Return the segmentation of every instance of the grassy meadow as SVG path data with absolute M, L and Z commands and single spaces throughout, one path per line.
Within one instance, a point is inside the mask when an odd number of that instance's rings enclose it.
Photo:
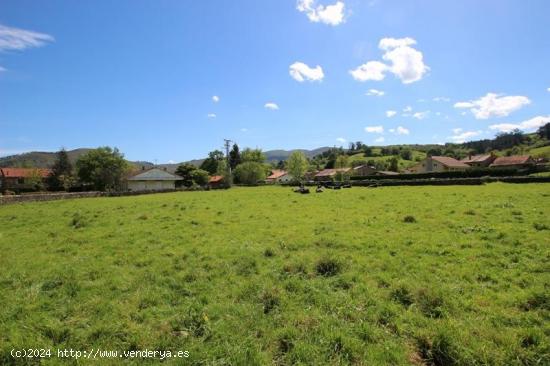
M 235 188 L 225 191 L 187 192 L 114 198 L 96 198 L 0 206 L 0 364 L 23 364 L 9 355 L 12 348 L 56 348 L 123 350 L 189 350 L 189 359 L 166 360 L 165 364 L 211 365 L 550 365 L 550 184 L 517 185 L 496 183 L 482 186 L 355 188 L 301 196 L 284 187 Z M 126 364 L 159 363 L 134 359 Z M 41 364 L 59 364 L 61 360 L 52 358 Z

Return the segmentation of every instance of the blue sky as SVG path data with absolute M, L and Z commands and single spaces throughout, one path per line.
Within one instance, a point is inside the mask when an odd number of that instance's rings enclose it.
M 349 141 L 362 141 L 370 145 L 457 142 L 489 137 L 515 127 L 530 131 L 550 119 L 550 29 L 548 25 L 549 1 L 462 0 L 458 1 L 322 0 L 80 1 L 49 1 L 3 0 L 0 4 L 0 156 L 32 150 L 56 151 L 61 146 L 71 149 L 79 147 L 116 146 L 130 159 L 169 162 L 203 157 L 207 152 L 222 146 L 224 137 L 238 142 L 241 147 L 259 147 L 265 150 L 347 145 Z

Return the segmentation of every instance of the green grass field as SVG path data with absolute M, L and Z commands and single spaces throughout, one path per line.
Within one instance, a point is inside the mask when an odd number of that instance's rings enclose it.
M 113 198 L 99 198 L 0 206 L 0 364 L 24 364 L 10 356 L 11 348 L 57 348 L 123 350 L 188 350 L 191 356 L 185 360 L 168 360 L 165 364 L 228 365 L 352 364 L 357 365 L 549 365 L 550 357 L 550 184 L 513 185 L 496 183 L 483 186 L 356 188 L 301 196 L 281 187 L 236 188 L 226 191 L 188 192 Z M 41 364 L 59 364 L 61 360 L 52 358 Z M 134 358 L 126 364 L 146 364 Z

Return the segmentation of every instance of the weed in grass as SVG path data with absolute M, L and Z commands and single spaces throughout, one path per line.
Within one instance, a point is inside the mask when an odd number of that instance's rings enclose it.
M 271 290 L 266 290 L 262 293 L 260 298 L 261 302 L 263 305 L 263 310 L 264 314 L 268 314 L 278 306 L 279 306 L 280 302 L 280 297 L 279 293 L 277 289 L 269 289 Z
M 69 225 L 76 229 L 82 228 L 88 225 L 84 217 L 81 213 L 77 212 L 75 213 L 74 213 Z
M 458 357 L 458 351 L 456 346 L 453 341 L 453 337 L 445 331 L 439 331 L 432 337 L 422 336 L 417 338 L 417 348 L 420 355 L 427 365 L 440 366 L 450 366 L 460 364 Z
M 411 215 L 408 215 L 404 217 L 403 222 L 408 223 L 413 223 L 417 222 L 416 218 L 415 217 Z
M 415 297 L 415 302 L 418 306 L 422 313 L 426 316 L 432 318 L 441 318 L 444 314 L 444 302 L 443 295 L 439 292 L 432 289 L 422 288 L 417 291 Z
M 465 211 L 464 213 L 465 215 L 469 215 L 473 216 L 477 214 L 476 213 L 475 210 L 471 209 L 469 209 Z
M 539 291 L 530 293 L 520 306 L 524 311 L 539 310 L 543 310 L 550 311 L 550 293 L 547 291 Z
M 406 307 L 410 306 L 413 302 L 413 298 L 409 290 L 409 289 L 402 285 L 398 287 L 391 291 L 390 296 L 391 299 L 401 304 Z
M 325 258 L 318 261 L 315 267 L 316 273 L 319 275 L 327 277 L 334 276 L 340 273 L 342 269 L 342 264 L 338 260 L 330 258 Z
M 550 227 L 548 225 L 541 223 L 537 223 L 539 222 L 535 223 L 534 222 L 533 226 L 537 231 L 550 230 Z
M 275 255 L 275 253 L 273 249 L 269 248 L 266 248 L 264 252 L 264 256 L 269 258 L 270 257 L 274 257 Z

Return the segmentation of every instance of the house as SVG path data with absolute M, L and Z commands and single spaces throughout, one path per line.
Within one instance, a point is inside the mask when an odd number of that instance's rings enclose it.
M 156 168 L 152 168 L 141 172 L 127 179 L 127 187 L 129 191 L 147 191 L 164 190 L 175 189 L 175 185 L 176 181 L 184 180 L 183 178 L 160 169 Z
M 490 166 L 490 168 L 518 169 L 522 169 L 530 167 L 536 164 L 530 155 L 525 155 L 523 156 L 512 156 L 500 157 L 496 158 Z
M 337 173 L 349 173 L 351 170 L 351 168 L 339 168 L 337 169 L 326 169 L 322 170 L 316 174 L 314 176 L 314 180 L 317 181 L 328 181 L 333 180 Z
M 494 154 L 483 154 L 481 155 L 470 155 L 466 158 L 459 160 L 462 162 L 472 167 L 479 167 L 477 168 L 487 167 L 491 164 L 492 164 L 496 157 Z
M 359 165 L 361 166 L 354 167 L 352 171 L 352 175 L 357 176 L 366 176 L 375 174 L 377 171 L 374 167 L 366 165 Z
M 287 171 L 283 170 L 272 170 L 271 175 L 269 175 L 266 179 L 266 183 L 287 183 L 292 182 L 293 178 Z
M 39 183 L 46 184 L 47 178 L 51 175 L 52 171 L 49 169 L 27 168 L 0 168 L 0 190 L 4 191 L 7 190 L 17 190 L 15 191 L 23 190 L 28 191 L 37 189 L 36 185 Z
M 208 186 L 211 188 L 218 188 L 222 186 L 223 184 L 224 177 L 220 175 L 209 176 Z
M 406 170 L 407 173 L 418 173 L 439 172 L 458 171 L 462 171 L 471 167 L 463 162 L 462 162 L 450 157 L 442 156 L 431 156 L 423 160 L 418 164 Z

